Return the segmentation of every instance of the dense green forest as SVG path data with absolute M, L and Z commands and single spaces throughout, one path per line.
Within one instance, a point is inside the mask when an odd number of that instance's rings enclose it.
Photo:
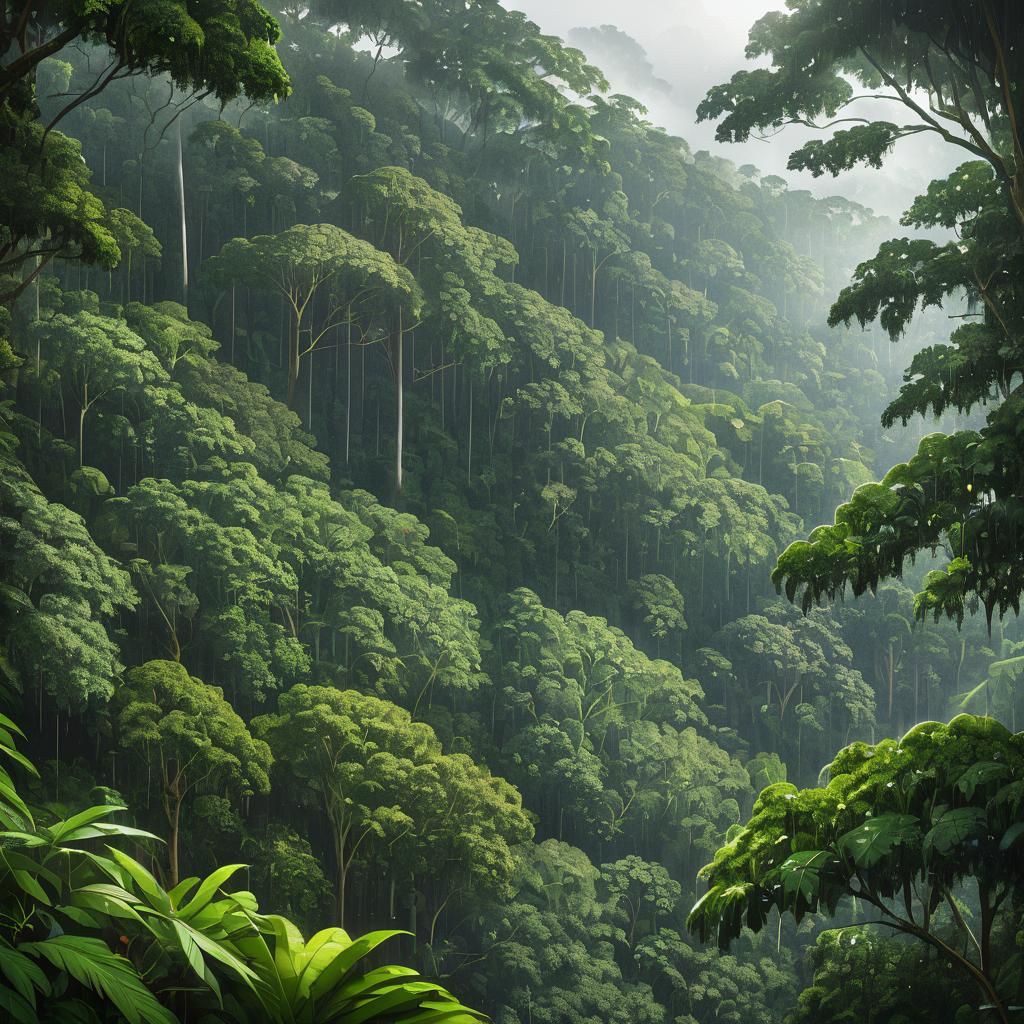
M 1009 0 L 794 0 L 753 27 L 748 57 L 769 59 L 710 89 L 700 111 L 725 143 L 791 125 L 840 124 L 792 154 L 790 168 L 819 175 L 882 162 L 900 139 L 926 131 L 963 150 L 963 165 L 920 197 L 900 222 L 689 145 L 651 123 L 641 102 L 615 92 L 588 56 L 493 0 L 327 0 L 266 10 L 253 0 L 0 0 L 0 926 L 0 1018 L 21 1022 L 162 1022 L 637 1024 L 1014 1021 L 1024 1000 L 1024 634 L 1019 627 L 1024 303 L 1017 283 L 1024 250 L 1024 21 Z M 626 50 L 649 77 L 642 49 L 607 25 L 572 33 L 590 53 Z M 890 96 L 907 123 L 845 115 L 859 89 Z

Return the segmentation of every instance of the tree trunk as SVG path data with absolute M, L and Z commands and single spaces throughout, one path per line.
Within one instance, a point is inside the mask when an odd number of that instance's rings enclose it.
M 348 831 L 347 827 L 339 828 L 335 827 L 335 851 L 337 863 L 338 877 L 336 895 L 336 914 L 337 918 L 336 925 L 344 928 L 346 909 L 347 865 L 346 858 L 346 851 Z
M 394 355 L 394 363 L 396 394 L 396 443 L 395 466 L 395 486 L 396 496 L 401 494 L 403 481 L 402 480 L 404 416 L 404 371 L 403 358 L 404 340 L 403 311 L 400 306 L 398 313 L 398 324 Z
M 468 437 L 467 472 L 467 487 L 471 486 L 472 476 L 473 427 L 473 384 L 471 378 L 469 386 Z
M 351 335 L 352 330 L 351 309 L 349 311 L 347 332 L 346 404 L 345 435 L 345 464 L 349 465 L 350 449 L 351 417 L 351 391 L 352 369 L 351 352 L 352 348 Z
M 565 308 L 566 296 L 566 288 L 567 256 L 566 242 L 563 236 L 562 245 L 562 260 L 560 286 L 560 298 L 559 305 Z
M 182 302 L 187 308 L 189 283 L 188 270 L 188 251 L 186 213 L 186 206 L 181 133 L 181 122 L 180 117 L 177 122 L 177 177 L 178 183 L 182 262 Z
M 300 343 L 301 315 L 294 312 L 290 320 L 288 341 L 287 368 L 288 377 L 287 384 L 287 404 L 290 409 L 294 409 L 296 388 L 299 375 L 300 363 L 299 347 Z
M 598 269 L 597 254 L 595 249 L 592 259 L 591 282 L 591 295 L 590 326 L 593 330 L 595 326 L 596 306 L 596 285 L 598 274 Z
M 179 846 L 181 806 L 182 802 L 180 790 L 180 780 L 176 778 L 173 786 L 172 795 L 174 802 L 171 824 L 171 831 L 168 844 L 169 870 L 169 888 L 176 886 L 180 879 Z
M 894 646 L 892 641 L 890 640 L 888 651 L 888 716 L 890 723 L 892 719 L 894 692 Z
M 88 383 L 86 382 L 84 386 L 82 403 L 80 409 L 78 433 L 79 468 L 82 468 L 84 461 L 84 424 L 87 411 L 89 406 L 88 399 Z

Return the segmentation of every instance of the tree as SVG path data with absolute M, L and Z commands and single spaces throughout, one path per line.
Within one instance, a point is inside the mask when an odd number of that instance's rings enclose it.
M 323 909 L 331 904 L 332 886 L 314 849 L 308 841 L 293 830 L 281 825 L 270 826 L 260 841 L 252 872 L 254 890 L 264 903 L 281 909 L 302 927 L 323 919 Z
M 287 405 L 293 407 L 302 358 L 312 352 L 325 335 L 343 323 L 351 324 L 354 310 L 357 316 L 369 309 L 404 308 L 415 317 L 422 299 L 410 273 L 372 245 L 330 224 L 293 226 L 278 235 L 232 239 L 210 263 L 211 272 L 227 281 L 238 281 L 257 288 L 271 288 L 287 302 L 290 320 L 287 367 Z M 302 341 L 303 330 L 308 331 L 308 340 Z M 307 317 L 311 326 L 302 328 Z M 363 333 L 369 333 L 369 322 Z
M 630 580 L 630 587 L 634 605 L 639 613 L 643 614 L 643 622 L 648 632 L 657 642 L 658 655 L 662 650 L 662 641 L 672 633 L 682 633 L 686 628 L 686 620 L 683 610 L 683 595 L 679 593 L 679 589 L 668 577 L 656 572 L 650 572 L 639 580 Z
M 146 343 L 147 347 L 157 355 L 167 372 L 174 375 L 180 364 L 195 362 L 204 367 L 204 357 L 210 356 L 217 347 L 210 329 L 206 324 L 190 319 L 186 308 L 175 302 L 164 301 L 147 305 L 135 302 L 129 304 L 125 312 L 126 322 Z
M 792 600 L 801 590 L 804 607 L 849 587 L 858 595 L 884 577 L 898 576 L 919 552 L 945 547 L 950 562 L 927 576 L 916 613 L 964 619 L 965 602 L 981 601 L 988 615 L 1018 608 L 1024 581 L 1017 563 L 1005 555 L 1015 547 L 1021 506 L 1019 447 L 1012 432 L 1024 394 L 1015 378 L 1022 366 L 1011 351 L 1023 310 L 1012 289 L 1024 231 L 1024 122 L 1018 89 L 1024 23 L 1013 5 L 1002 0 L 930 4 L 866 0 L 852 4 L 822 3 L 764 16 L 752 29 L 748 55 L 772 57 L 772 67 L 738 72 L 729 83 L 713 88 L 698 110 L 701 117 L 720 118 L 719 140 L 746 139 L 752 131 L 788 124 L 853 123 L 823 140 L 813 139 L 791 155 L 790 167 L 835 173 L 863 162 L 876 166 L 900 139 L 926 133 L 964 151 L 971 159 L 946 180 L 933 182 L 902 219 L 906 226 L 955 228 L 960 239 L 945 244 L 925 238 L 887 241 L 874 259 L 862 264 L 831 312 L 830 323 L 879 321 L 895 341 L 918 311 L 964 291 L 978 306 L 945 344 L 930 346 L 913 358 L 901 395 L 884 413 L 885 424 L 951 408 L 964 413 L 992 398 L 994 406 L 981 430 L 926 437 L 911 461 L 895 466 L 878 485 L 863 486 L 836 512 L 835 525 L 820 528 L 782 555 L 774 578 Z M 874 98 L 891 99 L 904 109 L 903 124 L 844 114 L 858 95 L 851 78 Z
M 998 1017 L 1006 1024 L 1017 975 L 997 949 L 1024 888 L 1019 844 L 1024 838 L 1024 824 L 1020 820 L 1024 773 L 1024 745 L 1020 734 L 1012 734 L 992 719 L 961 715 L 949 724 L 923 723 L 898 740 L 885 740 L 874 746 L 858 743 L 841 751 L 828 769 L 829 783 L 822 788 L 800 790 L 788 783 L 771 784 L 758 798 L 749 822 L 703 871 L 710 887 L 691 911 L 687 925 L 705 940 L 714 934 L 724 949 L 747 927 L 759 932 L 774 909 L 800 920 L 808 913 L 836 914 L 840 901 L 847 897 L 877 912 L 880 924 L 927 944 L 977 986 Z M 967 897 L 978 915 L 973 929 L 967 924 L 962 908 Z
M 0 195 L 0 274 L 5 277 L 0 289 L 0 302 L 11 303 L 28 289 L 54 257 L 75 258 L 110 269 L 117 264 L 121 256 L 100 200 L 88 189 L 90 173 L 82 158 L 80 143 L 56 132 L 46 142 L 47 160 L 37 159 L 43 144 L 43 127 L 29 116 L 16 113 L 0 104 L 0 176 L 6 184 Z
M 598 1020 L 612 1024 L 653 1024 L 664 1019 L 664 1010 L 654 1001 L 649 985 L 627 982 L 615 954 L 608 917 L 615 917 L 619 909 L 599 893 L 600 872 L 581 850 L 551 838 L 523 850 L 516 882 L 516 894 L 503 913 L 484 921 L 481 938 L 489 953 L 475 969 L 490 1003 L 498 1009 L 493 1019 L 504 1022 L 533 1021 L 541 1024 L 585 1024 Z
M 788 948 L 777 949 L 774 941 L 768 942 L 766 936 L 745 936 L 742 947 L 733 955 L 690 945 L 683 936 L 668 926 L 643 936 L 637 945 L 636 958 L 640 977 L 649 984 L 676 1024 L 773 1024 L 783 1019 L 794 1003 L 796 995 L 795 966 Z
M 133 7 L 117 2 L 94 8 L 67 1 L 36 10 L 27 2 L 7 5 L 0 23 L 0 52 L 5 55 L 0 71 L 0 102 L 27 105 L 25 84 L 43 61 L 80 39 L 105 45 L 113 52 L 111 64 L 89 89 L 69 104 L 68 109 L 96 94 L 117 78 L 137 72 L 169 73 L 177 86 L 185 90 L 207 90 L 225 103 L 244 91 L 252 100 L 268 100 L 288 93 L 288 80 L 273 47 L 279 36 L 278 23 L 254 0 L 205 0 L 202 4 L 188 6 L 178 0 L 169 0 L 157 9 Z
M 345 25 L 349 31 L 369 37 L 377 49 L 362 85 L 364 98 L 385 46 L 396 47 L 409 78 L 435 95 L 434 111 L 442 125 L 462 112 L 471 127 L 464 136 L 479 135 L 484 145 L 503 127 L 519 131 L 525 122 L 553 133 L 564 122 L 575 134 L 587 131 L 583 111 L 563 94 L 565 88 L 583 97 L 608 86 L 600 72 L 586 62 L 583 52 L 566 46 L 556 37 L 544 34 L 522 12 L 505 9 L 495 0 L 470 5 L 458 0 L 435 5 L 428 10 L 412 9 L 400 2 L 379 3 L 374 0 L 333 0 L 316 12 L 327 26 Z M 451 100 L 452 109 L 445 109 L 438 93 Z M 582 147 L 583 139 L 572 139 Z
M 813 771 L 834 751 L 836 739 L 843 743 L 867 735 L 874 724 L 874 701 L 872 692 L 852 663 L 853 653 L 825 613 L 802 617 L 794 610 L 777 603 L 760 615 L 748 615 L 732 621 L 716 634 L 712 642 L 729 660 L 731 672 L 723 676 L 722 699 L 730 723 L 740 726 L 742 713 L 750 716 L 746 734 L 756 736 L 758 744 L 786 751 L 795 731 L 795 768 L 798 779 L 809 765 Z M 739 692 L 727 692 L 739 680 Z
M 133 765 L 132 775 L 141 789 L 144 765 L 148 790 L 151 758 L 156 758 L 158 794 L 165 821 L 168 853 L 168 879 L 173 888 L 180 880 L 179 839 L 184 808 L 191 803 L 197 790 L 208 789 L 238 797 L 268 793 L 272 754 L 266 743 L 254 738 L 219 690 L 190 675 L 182 665 L 168 661 L 151 661 L 128 672 L 124 684 L 115 695 L 116 727 L 120 746 L 130 753 Z
M 719 141 L 744 141 L 754 130 L 797 124 L 826 129 L 838 123 L 855 123 L 853 128 L 837 130 L 828 140 L 811 140 L 790 157 L 790 168 L 834 173 L 862 162 L 879 166 L 885 153 L 903 138 L 927 132 L 989 163 L 1007 188 L 1006 196 L 1024 227 L 1024 167 L 1020 167 L 1022 149 L 1020 97 L 1014 95 L 1014 83 L 1019 76 L 1024 25 L 1008 0 L 979 0 L 965 5 L 949 0 L 923 8 L 905 0 L 886 0 L 882 7 L 871 0 L 860 0 L 849 6 L 829 2 L 766 15 L 751 29 L 748 57 L 771 56 L 772 67 L 736 73 L 729 83 L 712 88 L 698 109 L 699 118 L 723 118 L 716 131 Z M 859 95 L 846 74 L 879 99 L 901 105 L 907 122 L 900 124 L 857 117 L 836 119 Z M 817 122 L 823 115 L 832 122 L 820 127 Z M 1009 133 L 1005 141 L 997 136 L 1004 128 Z M 927 104 L 918 97 L 918 91 L 928 96 Z
M 314 799 L 324 811 L 331 830 L 337 876 L 336 902 L 338 918 L 344 920 L 348 879 L 358 853 L 374 844 L 394 849 L 392 870 L 403 862 L 412 875 L 425 868 L 437 873 L 437 857 L 442 853 L 478 884 L 489 876 L 489 884 L 501 885 L 515 866 L 508 847 L 528 837 L 531 831 L 516 791 L 460 755 L 443 755 L 433 730 L 390 702 L 361 693 L 300 684 L 280 697 L 278 712 L 255 719 L 252 728 L 277 751 L 280 767 L 300 788 L 299 799 Z
M 64 506 L 47 500 L 22 464 L 10 454 L 0 453 L 0 566 L 4 582 L 0 589 L 0 625 L 7 654 L 1 669 L 7 682 L 22 690 L 32 685 L 51 691 L 60 709 L 84 710 L 91 702 L 110 700 L 114 678 L 122 669 L 121 652 L 104 625 L 118 613 L 132 609 L 139 601 L 128 574 L 96 544 L 81 516 Z
M 141 389 L 143 385 L 161 381 L 167 376 L 154 354 L 148 350 L 143 340 L 122 321 L 100 316 L 84 310 L 69 316 L 62 313 L 33 325 L 33 331 L 44 353 L 52 385 L 61 395 L 67 387 L 79 410 L 77 435 L 79 467 L 85 464 L 85 428 L 87 415 L 97 404 L 118 394 Z
M 374 236 L 378 247 L 391 255 L 398 267 L 416 266 L 416 281 L 438 297 L 435 303 L 463 348 L 502 337 L 489 319 L 474 314 L 468 326 L 460 323 L 458 295 L 465 289 L 476 299 L 489 284 L 493 289 L 496 264 L 516 262 L 513 247 L 484 231 L 464 227 L 461 209 L 453 199 L 431 187 L 428 182 L 400 167 L 382 167 L 354 179 L 351 192 L 363 215 L 363 230 Z M 389 329 L 388 361 L 395 387 L 396 407 L 395 434 L 395 490 L 401 494 L 403 480 L 405 368 L 405 335 L 423 305 L 398 298 L 393 322 Z M 473 332 L 473 326 L 483 326 L 485 330 Z
M 154 260 L 158 263 L 163 250 L 151 228 L 131 211 L 121 208 L 116 208 L 109 211 L 107 219 L 122 260 L 126 260 L 125 271 L 126 287 L 122 293 L 122 300 L 130 303 L 132 296 L 131 292 L 133 261 L 137 253 L 141 258 Z
M 94 7 L 71 1 L 39 7 L 19 0 L 0 9 L 0 138 L 4 157 L 0 167 L 6 184 L 0 204 L 0 272 L 13 278 L 0 289 L 0 300 L 8 302 L 20 295 L 55 256 L 78 258 L 110 268 L 121 258 L 115 238 L 103 223 L 103 205 L 87 188 L 88 175 L 78 145 L 52 129 L 63 117 L 119 79 L 134 74 L 167 74 L 177 87 L 188 92 L 215 95 L 224 103 L 245 92 L 254 102 L 288 94 L 290 84 L 274 48 L 279 35 L 278 23 L 254 0 L 204 0 L 199 5 L 176 0 L 141 7 L 119 0 Z M 44 123 L 39 117 L 34 80 L 42 64 L 79 40 L 109 48 L 111 61 L 99 74 L 87 71 L 83 88 L 58 90 L 71 98 Z
M 648 863 L 635 856 L 630 856 L 611 864 L 601 866 L 601 882 L 611 908 L 610 917 L 622 926 L 625 943 L 632 951 L 638 938 L 638 927 L 642 922 L 645 929 L 657 933 L 659 920 L 670 916 L 675 910 L 681 896 L 681 887 L 661 865 Z
M 961 978 L 944 970 L 936 953 L 899 937 L 880 936 L 869 928 L 852 927 L 822 932 L 810 952 L 813 975 L 812 983 L 800 993 L 797 1011 L 789 1020 L 794 1024 L 833 1024 L 852 1019 L 898 1019 L 921 1022 L 938 1019 L 970 1020 L 974 1014 L 970 999 L 970 989 Z

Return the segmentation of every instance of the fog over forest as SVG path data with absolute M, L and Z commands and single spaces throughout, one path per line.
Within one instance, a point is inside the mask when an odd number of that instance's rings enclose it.
M 640 97 L 648 108 L 653 121 L 687 140 L 693 150 L 708 148 L 738 164 L 753 163 L 764 173 L 782 175 L 793 188 L 808 188 L 816 195 L 840 194 L 896 219 L 935 175 L 953 170 L 959 160 L 942 143 L 926 137 L 905 141 L 882 169 L 860 168 L 816 179 L 806 172 L 786 170 L 789 153 L 813 134 L 796 126 L 733 146 L 720 147 L 714 142 L 714 123 L 697 123 L 696 108 L 710 86 L 724 80 L 745 63 L 744 51 L 750 26 L 765 12 L 785 7 L 781 2 L 773 6 L 765 0 L 638 0 L 625 6 L 606 0 L 506 0 L 505 6 L 523 11 L 546 32 L 557 34 L 586 50 L 585 42 L 572 31 L 610 25 L 628 34 L 647 53 L 652 75 L 663 83 L 645 83 L 630 55 L 609 46 L 592 55 L 609 77 L 613 88 Z M 897 118 L 895 104 L 863 103 L 855 113 L 859 116 Z

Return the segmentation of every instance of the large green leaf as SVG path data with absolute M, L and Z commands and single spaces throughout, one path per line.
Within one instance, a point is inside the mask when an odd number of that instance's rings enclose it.
M 50 994 L 50 985 L 41 967 L 33 959 L 0 938 L 0 972 L 20 997 L 34 1009 L 36 1005 L 36 992 L 46 995 Z
M 398 983 L 390 990 L 373 994 L 354 1007 L 349 1001 L 331 1000 L 325 1008 L 325 1021 L 335 1021 L 339 1024 L 360 1024 L 380 1018 L 401 1018 L 420 1007 L 424 1003 L 445 991 L 431 982 L 412 980 Z
M 835 856 L 829 851 L 800 851 L 793 854 L 779 867 L 778 872 L 785 897 L 792 900 L 801 899 L 807 904 L 814 904 L 818 900 L 821 879 L 820 874 L 822 869 L 835 862 Z
M 96 805 L 78 813 L 63 821 L 57 823 L 49 828 L 54 842 L 71 841 L 76 831 L 101 820 L 105 818 L 110 814 L 127 810 L 124 805 Z M 88 836 L 89 839 L 96 836 Z
M 972 799 L 977 788 L 986 786 L 992 782 L 1004 779 L 1011 773 L 1006 764 L 992 761 L 983 761 L 971 765 L 958 779 L 956 785 L 968 800 Z
M 25 943 L 19 948 L 33 956 L 44 958 L 59 970 L 65 971 L 76 981 L 110 1002 L 128 1024 L 178 1024 L 174 1015 L 160 1004 L 144 984 L 129 961 L 111 952 L 100 939 L 68 935 L 59 935 L 37 942 Z
M 918 819 L 912 815 L 888 813 L 868 819 L 861 825 L 842 836 L 837 843 L 840 850 L 849 857 L 858 868 L 873 868 L 899 845 L 911 845 L 919 841 L 921 833 Z
M 39 1017 L 34 1005 L 29 1003 L 20 993 L 13 989 L 0 984 L 0 1019 L 18 1024 L 39 1024 Z
M 165 890 L 161 887 L 152 874 L 141 864 L 115 848 L 111 847 L 110 851 L 114 859 L 130 879 L 134 881 L 140 892 L 148 901 L 152 908 L 164 914 L 169 914 L 172 909 L 169 897 Z
M 319 967 L 314 977 L 308 979 L 311 989 L 311 995 L 316 999 L 324 998 L 336 985 L 341 984 L 351 975 L 360 960 L 367 956 L 383 943 L 397 936 L 410 934 L 406 932 L 382 930 L 365 934 L 352 942 L 345 949 L 339 949 L 326 965 Z M 315 935 L 308 945 L 312 946 L 316 940 Z
M 239 864 L 233 864 L 220 867 L 203 880 L 189 902 L 178 910 L 179 916 L 186 920 L 191 919 L 203 909 L 213 899 L 220 888 L 237 872 L 244 869 L 245 865 Z
M 933 852 L 947 856 L 956 847 L 983 834 L 987 825 L 984 809 L 965 807 L 944 811 L 924 838 L 924 851 L 927 855 Z

